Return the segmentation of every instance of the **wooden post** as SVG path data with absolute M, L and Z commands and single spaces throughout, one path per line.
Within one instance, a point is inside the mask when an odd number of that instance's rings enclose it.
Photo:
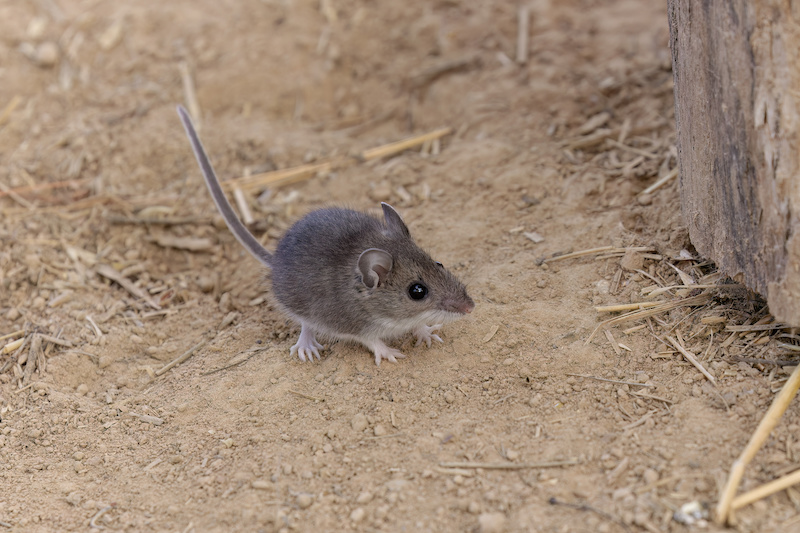
M 800 326 L 800 117 L 800 2 L 772 0 L 668 0 L 668 9 L 674 78 L 678 150 L 682 208 L 694 247 L 704 256 L 714 260 L 722 271 L 767 297 L 771 312 L 780 321 Z

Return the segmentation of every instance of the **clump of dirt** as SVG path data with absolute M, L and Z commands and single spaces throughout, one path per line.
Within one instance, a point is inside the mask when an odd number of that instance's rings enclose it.
M 662 301 L 706 295 L 708 299 L 592 333 L 607 316 L 594 306 L 634 303 L 665 285 L 723 281 L 692 252 L 679 208 L 668 31 L 663 6 L 627 1 L 532 2 L 527 62 L 517 63 L 518 4 L 508 2 L 227 2 L 93 3 L 62 1 L 0 5 L 0 153 L 3 159 L 0 205 L 0 408 L 0 524 L 12 531 L 82 531 L 88 526 L 134 531 L 444 530 L 461 531 L 684 531 L 672 514 L 688 501 L 714 502 L 719 484 L 785 376 L 774 338 L 760 331 L 723 332 L 727 323 L 758 324 L 768 313 L 748 293 L 664 291 Z M 275 308 L 259 266 L 236 244 L 214 211 L 174 111 L 176 103 L 191 104 L 194 89 L 203 140 L 221 177 L 228 179 L 339 158 L 442 127 L 454 133 L 399 155 L 332 168 L 300 183 L 245 195 L 256 221 L 252 227 L 268 248 L 299 215 L 330 203 L 371 210 L 387 200 L 401 211 L 417 241 L 466 281 L 477 306 L 472 315 L 443 329 L 444 344 L 417 348 L 409 338 L 394 343 L 410 357 L 378 368 L 365 348 L 341 343 L 327 347 L 323 361 L 303 364 L 288 355 L 299 329 Z M 798 417 L 791 411 L 746 476 L 745 489 L 793 467 Z M 738 529 L 758 532 L 787 526 L 796 514 L 791 490 L 740 512 Z M 671 336 L 698 356 L 715 385 L 668 342 Z M 588 255 L 552 261 L 556 254 L 603 248 Z

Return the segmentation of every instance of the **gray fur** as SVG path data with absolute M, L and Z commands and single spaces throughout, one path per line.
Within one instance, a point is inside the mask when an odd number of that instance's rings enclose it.
M 325 208 L 311 212 L 294 224 L 280 240 L 273 255 L 266 251 L 238 219 L 223 192 L 185 110 L 179 106 L 178 111 L 216 205 L 234 235 L 253 256 L 272 269 L 272 291 L 283 310 L 303 325 L 301 339 L 293 348 L 302 360 L 319 356 L 315 333 L 331 339 L 355 340 L 373 349 L 378 365 L 383 357 L 392 361 L 403 354 L 385 346 L 383 342 L 414 331 L 420 341 L 441 340 L 431 332 L 440 325 L 472 311 L 475 305 L 458 279 L 416 245 L 400 215 L 388 204 L 382 202 L 383 220 L 365 213 L 343 208 Z M 427 297 L 414 301 L 407 292 L 413 283 L 423 283 L 428 289 Z M 440 323 L 432 328 L 427 326 L 430 321 Z

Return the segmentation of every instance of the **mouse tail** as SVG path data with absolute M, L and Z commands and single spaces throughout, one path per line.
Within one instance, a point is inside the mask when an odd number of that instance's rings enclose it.
M 179 105 L 177 111 L 189 139 L 197 161 L 200 167 L 213 200 L 231 232 L 242 245 L 257 259 L 266 266 L 271 267 L 272 261 L 272 254 L 267 251 L 239 219 L 225 195 L 193 125 L 189 114 L 183 106 Z

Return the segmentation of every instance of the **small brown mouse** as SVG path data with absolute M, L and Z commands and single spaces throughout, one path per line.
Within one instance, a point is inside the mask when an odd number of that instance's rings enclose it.
M 373 351 L 377 366 L 384 359 L 394 362 L 405 355 L 383 342 L 411 332 L 417 337 L 417 345 L 424 342 L 430 347 L 432 340 L 443 342 L 435 333 L 444 324 L 471 312 L 475 305 L 461 281 L 416 245 L 400 215 L 388 203 L 382 203 L 383 220 L 362 212 L 334 207 L 313 211 L 296 222 L 280 240 L 274 253 L 267 251 L 240 221 L 225 196 L 186 110 L 180 105 L 177 110 L 214 201 L 231 232 L 254 257 L 272 270 L 272 288 L 280 307 L 302 325 L 299 340 L 291 349 L 291 355 L 296 353 L 301 361 L 319 359 L 322 346 L 316 338 L 357 341 Z

